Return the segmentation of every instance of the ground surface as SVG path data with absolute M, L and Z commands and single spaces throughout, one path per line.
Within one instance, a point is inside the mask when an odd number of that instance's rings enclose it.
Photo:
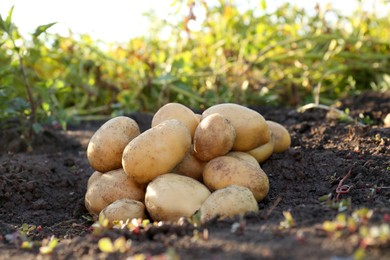
M 102 122 L 84 123 L 65 132 L 48 130 L 36 141 L 32 152 L 21 152 L 25 147 L 12 132 L 2 132 L 0 138 L 0 259 L 31 259 L 42 258 L 69 259 L 125 259 L 130 256 L 163 256 L 163 260 L 177 257 L 184 259 L 257 259 L 261 258 L 278 259 L 349 259 L 363 252 L 369 259 L 386 259 L 390 254 L 390 243 L 384 231 L 390 220 L 390 128 L 384 128 L 382 120 L 390 110 L 390 92 L 382 94 L 368 93 L 346 99 L 338 105 L 340 109 L 350 108 L 350 116 L 355 118 L 364 117 L 367 126 L 326 119 L 327 110 L 311 109 L 301 114 L 292 109 L 269 107 L 253 107 L 267 119 L 279 122 L 287 127 L 292 136 L 292 147 L 287 151 L 273 156 L 261 166 L 268 175 L 270 182 L 270 191 L 266 199 L 259 203 L 261 211 L 257 214 L 249 214 L 243 219 L 216 220 L 197 228 L 187 223 L 179 225 L 164 224 L 158 227 L 147 227 L 138 231 L 104 230 L 99 234 L 93 231 L 83 202 L 88 177 L 94 172 L 87 163 L 85 151 L 89 138 Z M 348 216 L 361 207 L 371 209 L 374 215 L 366 222 L 359 222 L 356 227 L 345 228 L 340 222 L 335 232 L 324 228 L 323 222 L 333 221 L 340 212 Z M 99 251 L 98 242 L 101 237 L 109 237 L 113 240 L 122 236 L 131 241 L 131 246 L 126 248 L 126 252 L 109 254 Z M 50 255 L 40 255 L 39 250 L 41 241 L 53 236 L 60 240 Z M 381 240 L 373 235 L 371 240 L 365 240 L 360 227 L 377 227 L 381 225 L 386 238 Z M 151 115 L 137 114 L 131 115 L 145 131 L 150 125 Z M 351 187 L 347 193 L 338 195 L 335 190 L 345 176 L 344 189 Z M 31 249 L 21 249 L 22 241 L 40 241 L 30 245 Z M 290 222 L 283 212 L 290 212 L 295 224 Z M 23 224 L 27 224 L 23 232 L 19 232 Z

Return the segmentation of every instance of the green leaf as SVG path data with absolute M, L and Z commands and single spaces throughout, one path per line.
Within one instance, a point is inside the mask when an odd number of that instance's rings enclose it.
M 33 37 L 36 38 L 40 35 L 45 32 L 51 27 L 57 23 L 55 22 L 47 24 L 46 25 L 42 25 L 38 26 L 33 34 Z
M 38 123 L 34 123 L 32 126 L 34 133 L 39 134 L 37 133 L 41 133 L 43 129 L 42 125 Z
M 98 243 L 98 246 L 101 251 L 106 253 L 110 253 L 114 252 L 114 246 L 110 238 L 106 237 L 105 238 L 101 238 Z
M 330 200 L 332 195 L 331 193 L 324 195 L 320 197 L 319 196 L 319 201 L 322 202 Z
M 260 0 L 260 5 L 262 10 L 266 10 L 267 8 L 267 1 L 265 0 Z
M 14 7 L 15 6 L 12 6 L 8 13 L 6 20 L 3 19 L 1 15 L 0 16 L 0 28 L 8 34 L 10 34 L 11 30 L 12 20 L 12 15 Z
M 53 249 L 57 246 L 58 242 L 58 239 L 56 238 L 52 238 L 54 239 L 51 239 L 48 246 L 52 249 Z
M 29 241 L 23 241 L 21 245 L 21 248 L 24 249 L 32 249 L 33 245 L 33 243 Z

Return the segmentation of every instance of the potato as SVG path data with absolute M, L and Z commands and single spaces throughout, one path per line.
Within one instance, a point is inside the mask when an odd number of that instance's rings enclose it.
M 269 193 L 269 181 L 267 176 L 259 165 L 255 165 L 248 161 L 230 156 L 220 156 L 208 162 L 205 166 L 203 173 L 203 183 L 212 191 L 224 188 L 231 185 L 243 186 L 249 188 L 257 201 L 261 201 Z
M 274 139 L 273 136 L 269 142 L 247 152 L 247 153 L 251 155 L 256 159 L 258 163 L 262 163 L 266 161 L 272 154 L 274 149 Z
M 252 193 L 248 188 L 234 185 L 231 185 L 213 192 L 204 202 L 200 208 L 200 219 L 202 224 L 215 217 L 232 217 L 236 215 L 243 215 L 249 212 L 258 212 L 259 208 L 257 202 Z
M 125 222 L 128 218 L 129 220 L 141 218 L 143 219 L 146 218 L 145 207 L 143 203 L 139 201 L 126 198 L 124 198 L 115 201 L 107 206 L 101 211 L 99 215 L 102 216 L 109 221 L 109 226 L 112 226 L 114 221 L 121 221 Z
M 92 215 L 96 215 L 100 213 L 102 209 L 106 207 L 110 204 L 119 199 L 125 198 L 132 199 L 140 201 L 144 201 L 145 190 L 145 186 L 137 183 L 126 175 L 123 169 L 121 168 L 100 175 L 100 177 L 98 173 L 91 175 L 90 179 L 93 178 L 93 180 L 89 181 L 89 185 L 87 191 L 85 195 L 85 205 L 87 209 Z
M 183 160 L 187 152 L 191 145 L 191 136 L 187 127 L 182 123 L 176 119 L 169 119 L 147 130 L 135 138 L 128 144 L 124 150 L 122 160 L 122 164 L 126 174 L 138 183 L 148 183 L 158 176 L 167 173 Z
M 195 213 L 210 194 L 210 192 L 204 184 L 189 177 L 171 173 L 167 173 L 158 177 L 148 184 L 145 196 L 145 204 L 151 218 L 155 221 L 175 221 L 182 217 L 190 217 Z
M 153 117 L 151 125 L 153 127 L 166 120 L 171 119 L 176 119 L 183 123 L 188 129 L 190 132 L 192 138 L 196 128 L 200 121 L 200 120 L 191 109 L 179 103 L 168 103 L 163 106 L 157 111 Z
M 246 152 L 234 151 L 232 151 L 225 155 L 230 156 L 239 159 L 241 159 L 253 164 L 254 165 L 257 167 L 260 167 L 259 163 L 257 161 L 253 156 Z
M 388 128 L 386 127 L 390 127 L 390 113 L 388 113 L 383 120 L 384 126 L 384 127 Z
M 123 116 L 119 116 L 109 120 L 98 129 L 90 139 L 87 149 L 87 156 L 90 166 L 96 170 L 103 173 L 123 167 L 121 166 L 122 153 L 127 144 L 134 138 L 140 134 L 140 130 L 136 121 L 128 117 Z
M 194 146 L 195 156 L 201 160 L 208 161 L 214 158 L 219 156 L 224 155 L 229 152 L 232 148 L 235 141 L 236 135 L 235 129 L 231 123 L 223 116 L 219 114 L 211 114 L 206 117 L 200 122 L 195 131 L 194 138 Z
M 87 184 L 87 190 L 89 187 L 94 181 L 99 179 L 103 173 L 96 171 L 89 177 Z
M 265 121 L 268 125 L 270 130 L 271 130 L 273 139 L 274 139 L 274 147 L 273 152 L 278 153 L 280 153 L 290 148 L 291 143 L 291 139 L 290 135 L 288 131 L 285 127 L 278 123 L 270 120 Z
M 241 151 L 248 151 L 268 142 L 271 137 L 269 129 L 267 124 L 263 116 L 255 111 L 246 107 L 237 104 L 229 103 L 225 103 L 221 104 L 215 105 L 207 109 L 202 113 L 202 120 L 208 116 L 215 113 L 219 113 L 230 121 L 234 127 L 236 131 L 236 138 L 232 150 Z
M 202 118 L 202 115 L 198 113 L 195 113 L 195 115 L 198 120 L 198 122 L 200 122 Z
M 191 146 L 183 160 L 172 170 L 172 173 L 175 173 L 193 178 L 199 181 L 202 181 L 202 175 L 204 167 L 207 162 L 202 161 L 195 156 L 194 154 L 193 145 L 191 145 Z

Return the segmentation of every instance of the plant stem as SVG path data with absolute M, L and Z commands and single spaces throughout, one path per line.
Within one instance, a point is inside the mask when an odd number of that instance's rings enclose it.
M 27 137 L 31 138 L 33 134 L 33 126 L 36 122 L 36 106 L 35 101 L 33 95 L 32 88 L 28 80 L 27 74 L 25 69 L 24 64 L 23 58 L 18 47 L 17 47 L 15 42 L 13 38 L 11 36 L 10 38 L 11 40 L 18 57 L 19 61 L 19 68 L 22 74 L 23 82 L 27 93 L 27 97 L 30 104 L 31 112 L 29 120 L 30 123 L 29 128 L 29 136 Z

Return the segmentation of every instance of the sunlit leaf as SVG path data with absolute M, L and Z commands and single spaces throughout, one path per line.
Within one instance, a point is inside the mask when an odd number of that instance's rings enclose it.
M 1 29 L 9 34 L 11 33 L 12 23 L 12 16 L 14 8 L 14 6 L 13 5 L 10 9 L 6 18 L 6 20 L 3 19 L 1 15 L 0 16 L 0 27 Z
M 115 251 L 114 246 L 110 238 L 106 237 L 105 238 L 101 238 L 98 242 L 98 246 L 101 251 L 107 253 L 111 253 Z
M 38 26 L 33 34 L 33 37 L 37 38 L 40 35 L 45 32 L 51 27 L 57 23 L 55 21 L 54 23 L 50 23 L 45 25 L 42 25 Z
M 33 245 L 30 241 L 23 241 L 21 245 L 21 248 L 24 249 L 30 249 L 34 246 Z
M 267 0 L 260 0 L 260 6 L 262 10 L 266 10 L 267 8 Z

